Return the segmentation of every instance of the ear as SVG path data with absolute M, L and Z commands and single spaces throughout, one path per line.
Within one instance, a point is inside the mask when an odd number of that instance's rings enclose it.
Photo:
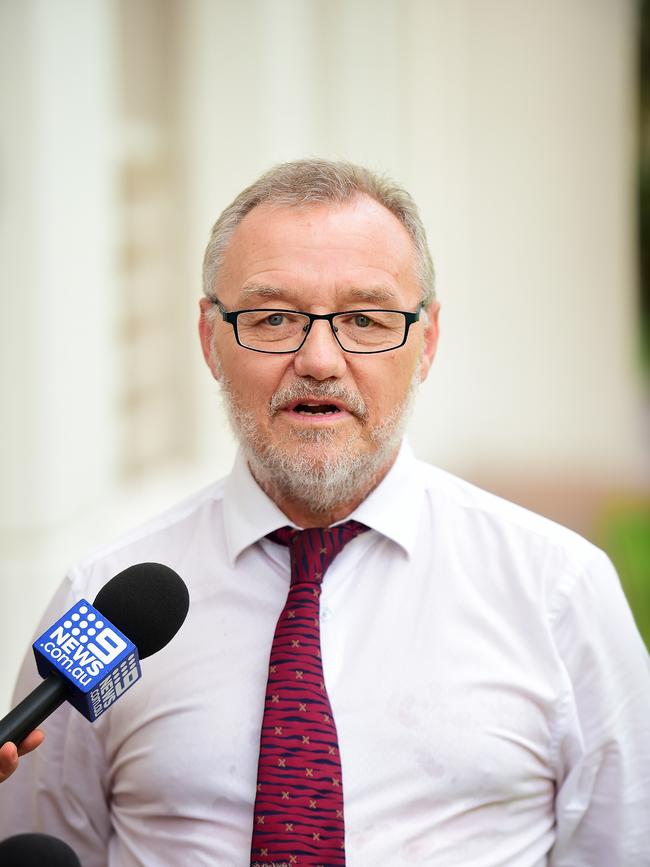
M 420 360 L 420 383 L 426 379 L 435 356 L 438 344 L 439 330 L 439 316 L 440 304 L 434 301 L 426 310 L 428 321 L 425 327 L 424 334 L 424 344 L 422 356 Z
M 213 305 L 207 298 L 204 297 L 199 300 L 200 313 L 198 327 L 201 345 L 204 358 L 214 378 L 219 381 L 219 375 L 214 362 L 214 325 L 217 319 L 207 316 Z

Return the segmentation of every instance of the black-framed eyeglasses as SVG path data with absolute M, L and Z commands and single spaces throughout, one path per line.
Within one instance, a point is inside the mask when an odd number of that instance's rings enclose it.
M 244 348 L 254 351 L 275 354 L 297 352 L 303 345 L 315 321 L 324 319 L 328 322 L 339 345 L 345 352 L 359 354 L 387 352 L 403 346 L 407 339 L 410 326 L 418 320 L 425 303 L 420 304 L 414 312 L 382 309 L 359 309 L 322 314 L 314 314 L 295 310 L 263 308 L 228 311 L 215 295 L 208 299 L 217 306 L 224 321 L 232 325 L 237 343 Z

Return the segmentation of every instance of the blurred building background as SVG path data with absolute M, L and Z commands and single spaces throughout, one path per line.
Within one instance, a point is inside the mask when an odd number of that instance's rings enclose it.
M 640 623 L 647 615 L 648 500 L 650 481 L 647 380 L 642 369 L 637 197 L 639 75 L 641 6 L 633 0 L 89 0 L 0 0 L 0 256 L 3 277 L 0 320 L 0 593 L 0 713 L 6 709 L 17 666 L 45 604 L 68 565 L 95 546 L 227 471 L 235 448 L 195 336 L 202 250 L 213 220 L 238 191 L 274 162 L 311 155 L 355 160 L 390 174 L 411 190 L 421 208 L 437 269 L 442 331 L 439 353 L 411 426 L 411 438 L 420 456 L 574 528 L 608 549 L 627 578 Z

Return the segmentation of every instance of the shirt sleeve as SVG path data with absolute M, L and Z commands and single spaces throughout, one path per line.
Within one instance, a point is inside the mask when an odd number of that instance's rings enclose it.
M 556 839 L 548 867 L 647 867 L 650 863 L 650 668 L 646 652 L 612 564 L 603 553 L 593 548 L 588 562 L 562 584 L 553 605 L 551 624 L 554 640 L 569 683 L 564 709 L 565 723 L 558 749 L 559 776 L 556 794 Z
M 44 743 L 34 752 L 22 758 L 15 774 L 0 786 L 0 839 L 20 833 L 37 832 L 50 834 L 67 842 L 75 851 L 84 867 L 106 867 L 109 839 L 111 832 L 108 787 L 109 775 L 98 735 L 102 719 L 92 725 L 66 702 L 53 713 L 41 726 L 46 735 Z M 37 635 L 41 633 L 74 603 L 70 581 L 66 579 L 53 598 L 39 626 Z M 15 705 L 40 682 L 31 647 L 22 664 L 13 699 Z

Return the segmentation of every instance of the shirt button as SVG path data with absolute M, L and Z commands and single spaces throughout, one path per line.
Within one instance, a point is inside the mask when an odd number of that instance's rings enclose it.
M 332 610 L 326 606 L 320 610 L 320 618 L 322 621 L 326 621 L 330 619 L 332 615 Z

